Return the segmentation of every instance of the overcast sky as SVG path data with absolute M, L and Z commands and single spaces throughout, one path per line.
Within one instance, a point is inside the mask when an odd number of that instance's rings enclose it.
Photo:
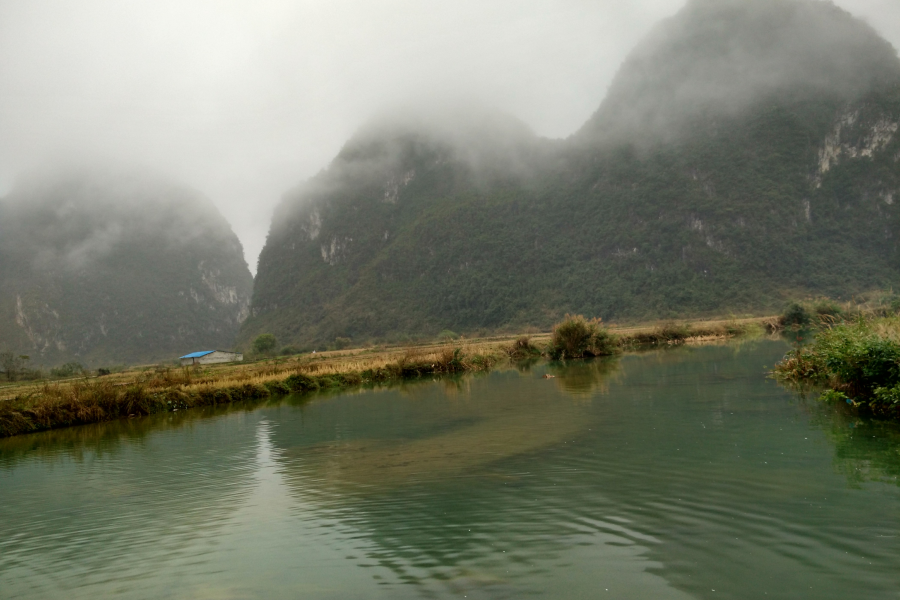
M 541 135 L 563 138 L 576 130 L 597 107 L 623 58 L 659 19 L 675 14 L 685 0 L 37 0 L 0 0 L 0 195 L 5 194 L 21 171 L 70 155 L 139 163 L 168 173 L 209 195 L 241 238 L 252 272 L 268 231 L 272 210 L 285 190 L 324 168 L 350 134 L 373 112 L 410 99 L 450 96 L 485 102 L 517 115 Z M 900 44 L 900 0 L 839 0 L 835 3 L 867 21 L 898 48 Z

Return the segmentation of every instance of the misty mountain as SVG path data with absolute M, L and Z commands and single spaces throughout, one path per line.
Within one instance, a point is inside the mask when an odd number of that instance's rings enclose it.
M 251 311 L 240 337 L 243 343 L 267 330 L 284 342 L 310 347 L 344 337 L 362 340 L 434 334 L 443 329 L 466 332 L 548 326 L 567 311 L 620 320 L 782 309 L 786 299 L 809 294 L 840 296 L 895 284 L 900 274 L 896 236 L 900 190 L 900 63 L 895 50 L 869 27 L 827 2 L 795 0 L 725 1 L 696 0 L 661 25 L 627 58 L 598 111 L 575 136 L 565 141 L 541 140 L 510 118 L 469 109 L 444 122 L 439 114 L 383 117 L 352 138 L 326 170 L 285 196 L 261 255 Z
M 123 169 L 70 168 L 37 172 L 19 182 L 10 194 L 0 202 L 0 348 L 31 355 L 33 363 L 49 365 L 73 359 L 89 366 L 147 362 L 172 358 L 195 349 L 230 348 L 247 313 L 253 283 L 239 241 L 212 203 L 201 194 L 152 174 Z
M 888 86 L 900 79 L 896 50 L 870 27 L 829 2 L 817 0 L 691 0 L 680 13 L 664 21 L 629 55 L 612 82 L 605 100 L 577 135 L 590 141 L 607 143 L 665 141 L 705 129 L 718 120 L 744 114 L 763 103 L 793 103 L 822 99 L 840 103 L 854 100 L 873 90 Z

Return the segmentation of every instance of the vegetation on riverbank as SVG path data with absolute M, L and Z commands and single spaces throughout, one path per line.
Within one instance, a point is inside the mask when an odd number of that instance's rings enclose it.
M 552 359 L 581 358 L 587 356 L 607 356 L 619 352 L 616 342 L 616 338 L 601 324 L 601 319 L 586 319 L 580 315 L 571 316 L 567 314 L 563 320 L 555 326 L 548 349 L 548 354 Z
M 559 323 L 551 335 L 544 334 L 468 342 L 392 349 L 372 349 L 275 358 L 248 364 L 217 365 L 198 368 L 146 368 L 102 377 L 24 385 L 15 389 L 15 395 L 0 401 L 0 438 L 56 428 L 262 398 L 287 394 L 339 389 L 394 382 L 430 376 L 487 371 L 503 360 L 518 361 L 546 356 L 553 359 L 608 355 L 642 346 L 712 341 L 761 329 L 762 319 L 649 326 L 611 331 L 601 326 L 599 321 L 574 315 Z
M 46 383 L 30 393 L 0 403 L 0 437 L 126 417 L 134 417 L 195 407 L 258 399 L 277 395 L 343 388 L 434 375 L 488 370 L 502 357 L 498 352 L 476 347 L 444 347 L 437 349 L 409 349 L 396 356 L 379 355 L 364 359 L 349 357 L 339 362 L 298 361 L 291 363 L 267 361 L 248 367 L 216 372 L 195 371 L 191 368 L 150 370 L 123 382 L 105 378 L 64 383 Z
M 868 409 L 877 415 L 900 417 L 900 315 L 881 316 L 858 314 L 855 319 L 820 328 L 812 343 L 792 350 L 775 368 L 774 374 L 780 380 L 797 384 L 811 384 L 826 387 L 821 399 L 832 401 L 841 401 Z
M 900 310 L 900 296 L 890 291 L 875 291 L 865 294 L 858 295 L 847 301 L 841 302 L 825 297 L 812 298 L 791 302 L 773 325 L 777 328 L 797 330 L 830 326 L 844 322 L 854 321 L 863 318 L 867 319 L 897 315 Z

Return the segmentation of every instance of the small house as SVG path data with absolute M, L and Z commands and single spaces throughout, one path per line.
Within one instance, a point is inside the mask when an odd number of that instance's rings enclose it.
M 239 353 L 217 350 L 210 351 L 201 351 L 190 353 L 180 357 L 181 365 L 184 366 L 233 362 L 238 362 L 243 360 L 243 355 Z

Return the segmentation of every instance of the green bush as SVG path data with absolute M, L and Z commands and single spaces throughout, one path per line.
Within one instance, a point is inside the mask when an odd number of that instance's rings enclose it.
M 257 336 L 253 342 L 253 350 L 258 354 L 266 355 L 272 353 L 276 347 L 277 341 L 274 335 L 269 333 L 264 333 Z
M 836 302 L 826 298 L 817 300 L 812 307 L 814 313 L 819 317 L 820 321 L 834 322 L 841 319 L 844 315 L 844 309 Z
M 789 327 L 803 328 L 809 326 L 812 322 L 812 317 L 807 309 L 801 304 L 797 302 L 792 302 L 786 309 L 780 318 L 782 326 Z
M 617 352 L 616 340 L 601 324 L 601 319 L 586 319 L 581 315 L 567 315 L 563 320 L 555 326 L 553 332 L 548 352 L 553 359 L 580 358 L 587 356 L 602 356 L 611 355 Z
M 900 404 L 900 384 L 889 387 L 879 387 L 874 390 L 874 398 L 876 403 L 883 405 L 890 405 L 895 406 Z
M 896 405 L 900 400 L 900 342 L 897 332 L 900 327 L 900 321 L 895 317 L 870 320 L 861 319 L 822 330 L 810 346 L 792 351 L 776 368 L 776 374 L 790 380 L 826 383 L 832 390 L 822 395 L 825 400 L 845 399 L 854 402 L 876 405 Z
M 829 389 L 821 393 L 820 400 L 826 402 L 846 402 L 850 400 L 845 393 L 833 389 Z
M 292 392 L 305 392 L 315 390 L 319 388 L 318 382 L 314 379 L 308 376 L 299 373 L 290 376 L 284 382 Z
M 262 384 L 246 383 L 237 388 L 236 393 L 243 400 L 252 400 L 269 397 L 271 394 L 268 388 Z
M 852 324 L 842 325 L 821 332 L 814 343 L 814 350 L 821 355 L 828 373 L 840 383 L 848 387 L 854 395 L 871 396 L 877 387 L 892 387 L 900 382 L 900 344 L 893 340 L 877 335 L 866 321 L 859 321 Z
M 232 403 L 233 399 L 230 390 L 226 388 L 211 388 L 209 389 L 201 390 L 197 393 L 202 403 L 209 405 Z
M 268 390 L 271 395 L 285 395 L 291 393 L 291 389 L 287 383 L 283 381 L 271 381 L 264 384 L 264 385 Z

